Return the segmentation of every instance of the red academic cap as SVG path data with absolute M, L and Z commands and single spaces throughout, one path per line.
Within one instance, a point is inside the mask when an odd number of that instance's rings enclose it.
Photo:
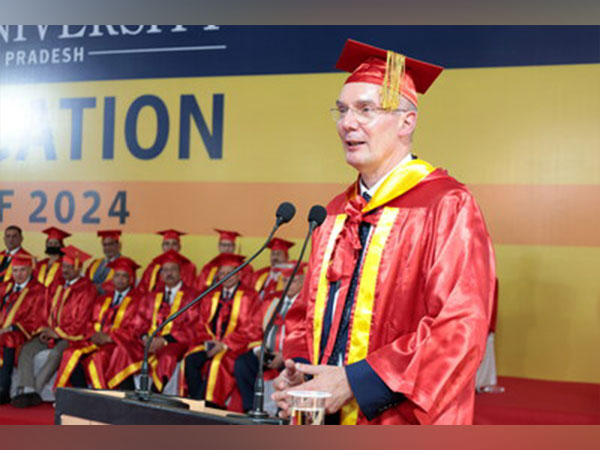
M 220 236 L 220 240 L 235 242 L 236 238 L 241 235 L 241 234 L 235 231 L 231 231 L 218 229 L 214 229 Z
M 112 261 L 108 263 L 108 267 L 116 271 L 121 270 L 127 272 L 132 280 L 135 280 L 136 270 L 142 267 L 130 258 L 121 256 Z
M 382 107 L 391 110 L 398 108 L 398 96 L 393 94 L 399 92 L 417 106 L 417 93 L 424 94 L 443 70 L 443 67 L 410 58 L 392 51 L 388 51 L 350 39 L 348 38 L 335 68 L 352 73 L 344 83 L 364 82 L 383 86 L 382 93 Z
M 174 250 L 168 250 L 154 259 L 154 262 L 160 264 L 161 266 L 167 263 L 172 262 L 177 263 L 181 268 L 181 264 L 190 263 L 189 259 L 182 255 L 178 252 Z
M 237 254 L 231 253 L 223 253 L 219 255 L 214 260 L 219 267 L 226 266 L 237 267 L 241 265 L 245 260 L 245 256 Z
M 163 240 L 170 239 L 175 239 L 179 241 L 181 236 L 186 235 L 187 233 L 172 229 L 167 229 L 169 230 L 165 230 L 156 232 L 156 234 L 162 235 L 163 236 Z
M 72 245 L 70 245 L 62 249 L 62 251 L 64 254 L 62 261 L 63 263 L 72 264 L 75 268 L 79 268 L 85 261 L 92 256 Z
M 12 263 L 13 267 L 33 267 L 34 265 L 34 260 L 32 255 L 17 253 L 12 259 Z
M 44 233 L 47 235 L 47 239 L 56 239 L 62 242 L 62 240 L 71 236 L 71 234 L 67 232 L 56 227 L 49 227 L 42 231 Z
M 101 238 L 101 239 L 108 238 L 112 238 L 118 241 L 119 241 L 120 237 L 122 233 L 121 230 L 101 230 L 97 232 L 97 236 Z
M 296 261 L 290 261 L 290 264 L 286 264 L 285 267 L 282 268 L 281 272 L 282 276 L 287 278 L 291 276 L 293 272 L 293 269 L 296 263 Z M 307 263 L 303 262 L 300 265 L 296 275 L 304 275 L 306 271 Z
M 295 243 L 284 239 L 278 238 L 274 238 L 268 243 L 267 247 L 272 250 L 282 250 L 287 254 L 288 250 L 293 246 L 295 245 Z

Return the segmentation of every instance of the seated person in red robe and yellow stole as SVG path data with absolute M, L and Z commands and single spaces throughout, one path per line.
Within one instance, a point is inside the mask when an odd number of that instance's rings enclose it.
M 49 256 L 37 263 L 36 268 L 37 280 L 48 289 L 52 286 L 53 291 L 56 285 L 65 283 L 62 277 L 61 263 L 62 255 L 61 249 L 64 247 L 64 239 L 68 238 L 72 234 L 55 227 L 50 227 L 42 231 L 47 235 L 45 253 Z
M 251 320 L 251 315 L 256 299 L 256 292 L 242 284 L 238 273 L 225 282 L 221 288 L 202 301 L 199 315 L 200 319 L 196 325 L 193 345 L 189 349 L 180 370 L 179 391 L 181 396 L 185 395 L 186 387 L 191 398 L 204 399 L 223 408 L 236 387 L 233 369 L 235 359 L 247 349 L 249 338 L 244 331 L 247 321 Z M 220 280 L 242 264 L 245 256 L 224 253 L 218 257 L 219 271 L 216 277 Z
M 14 225 L 6 227 L 4 234 L 4 241 L 6 248 L 0 254 L 0 282 L 8 282 L 11 280 L 12 270 L 12 261 L 15 256 L 20 255 L 32 255 L 22 247 L 23 237 L 21 228 Z M 35 258 L 34 260 L 34 270 L 35 268 Z
M 273 238 L 267 246 L 271 250 L 270 255 L 270 266 L 268 266 L 256 271 L 253 278 L 253 286 L 261 300 L 267 298 L 275 292 L 283 290 L 283 285 L 282 278 L 279 266 L 286 264 L 289 259 L 289 249 L 296 243 L 279 238 Z
M 196 280 L 196 288 L 201 292 L 203 291 L 216 281 L 216 275 L 219 268 L 217 261 L 220 255 L 218 255 L 203 266 Z M 219 254 L 226 253 L 236 253 L 236 241 L 237 237 L 241 237 L 241 234 L 235 231 L 216 229 L 215 230 L 219 235 L 218 248 Z M 245 285 L 252 286 L 253 276 L 253 270 L 251 264 L 242 269 L 241 278 L 241 282 Z
M 113 287 L 111 282 L 114 272 L 109 266 L 110 262 L 121 256 L 122 245 L 120 238 L 122 232 L 119 230 L 101 230 L 96 233 L 101 240 L 104 257 L 94 259 L 89 265 L 86 270 L 86 275 L 97 287 L 99 293 L 103 294 L 107 291 L 111 291 Z
M 54 292 L 48 291 L 46 296 L 45 317 L 40 333 L 26 343 L 21 350 L 18 360 L 18 375 L 19 385 L 17 391 L 17 396 L 13 398 L 11 404 L 16 407 L 22 408 L 36 405 L 42 402 L 39 394 L 44 386 L 51 378 L 59 366 L 63 352 L 71 342 L 83 341 L 91 336 L 91 329 L 93 306 L 96 296 L 96 288 L 89 279 L 81 275 L 82 263 L 91 256 L 72 245 L 63 249 L 64 255 L 62 261 L 62 274 L 65 281 L 64 285 L 58 285 Z M 44 365 L 38 374 L 34 376 L 33 361 L 36 354 L 50 347 L 51 351 Z
M 188 259 L 181 255 L 182 244 L 181 239 L 186 233 L 172 229 L 157 232 L 156 234 L 163 236 L 162 247 L 163 254 L 168 251 L 172 250 L 180 254 L 181 258 L 180 263 L 180 278 L 186 286 L 191 287 L 195 286 L 196 274 L 196 266 Z M 152 260 L 144 271 L 140 282 L 138 286 L 141 290 L 148 292 L 154 291 L 159 292 L 164 290 L 164 285 L 159 274 L 161 266 L 160 260 L 162 254 Z
M 360 172 L 357 181 L 328 204 L 326 221 L 313 233 L 312 249 L 302 296 L 307 308 L 305 320 L 289 332 L 284 345 L 285 367 L 275 383 L 276 392 L 273 396 L 285 417 L 289 412 L 288 389 L 327 391 L 333 396 L 325 402 L 330 424 L 471 424 L 473 419 L 476 370 L 483 356 L 493 298 L 495 274 L 494 251 L 481 212 L 469 190 L 440 169 L 412 155 L 412 138 L 417 122 L 417 93 L 424 93 L 441 72 L 442 68 L 391 52 L 348 40 L 336 67 L 351 72 L 332 111 L 347 163 Z
M 143 294 L 135 289 L 135 271 L 140 267 L 136 262 L 129 258 L 121 256 L 111 262 L 107 265 L 113 272 L 111 282 L 113 289 L 97 296 L 94 307 L 93 318 L 93 333 L 89 339 L 71 342 L 63 353 L 61 362 L 55 382 L 55 388 L 70 385 L 84 388 L 90 385 L 97 389 L 107 389 L 107 368 L 118 341 L 126 344 L 135 338 L 135 323 Z
M 18 350 L 33 334 L 40 322 L 39 311 L 43 310 L 45 302 L 45 288 L 33 278 L 33 257 L 26 255 L 15 255 L 12 264 L 12 280 L 5 283 L 0 283 L 0 405 L 10 402 L 9 394 L 12 374 Z
M 135 325 L 135 337 L 130 340 L 119 340 L 107 368 L 108 389 L 134 389 L 133 375 L 139 372 L 143 361 L 144 347 L 148 338 L 165 319 L 195 299 L 197 295 L 197 291 L 183 282 L 181 278 L 180 269 L 188 260 L 174 250 L 169 250 L 155 260 L 160 266 L 160 277 L 163 290 L 145 293 L 139 308 Z M 198 318 L 198 307 L 194 306 L 166 326 L 152 341 L 149 348 L 150 354 L 149 365 L 154 390 L 160 392 L 172 375 L 177 364 L 191 343 Z
M 249 411 L 253 408 L 254 386 L 259 366 L 259 356 L 265 329 L 273 314 L 283 293 L 279 291 L 263 302 L 258 302 L 252 314 L 252 319 L 249 323 L 248 338 L 251 342 L 248 346 L 251 350 L 239 356 L 235 363 L 234 372 L 238 388 L 242 397 L 243 411 Z M 304 319 L 305 306 L 299 297 L 303 284 L 306 264 L 302 263 L 290 286 L 287 296 L 281 300 L 283 303 L 266 340 L 264 379 L 269 380 L 273 379 L 278 375 L 284 364 L 283 355 L 283 345 L 287 329 L 294 327 L 297 321 Z M 296 261 L 291 261 L 282 271 L 283 282 L 286 287 Z

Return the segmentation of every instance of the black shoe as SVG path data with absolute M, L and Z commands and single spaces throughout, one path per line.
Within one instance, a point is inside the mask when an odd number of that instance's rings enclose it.
M 18 408 L 25 408 L 39 405 L 43 402 L 41 398 L 38 394 L 34 392 L 35 393 L 30 393 L 19 395 L 13 398 L 11 402 L 11 406 Z
M 0 405 L 10 403 L 10 398 L 9 393 L 8 391 L 0 390 Z

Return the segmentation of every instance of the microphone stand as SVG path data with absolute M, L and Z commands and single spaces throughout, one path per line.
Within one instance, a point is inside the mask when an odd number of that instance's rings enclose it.
M 287 295 L 294 277 L 298 271 L 308 243 L 313 232 L 321 223 L 312 220 L 309 224 L 309 228 L 296 264 L 290 277 L 285 287 L 273 313 L 268 322 L 264 332 L 259 357 L 259 366 L 254 388 L 253 410 L 247 413 L 253 421 L 258 424 L 271 423 L 278 423 L 283 424 L 285 420 L 276 418 L 277 419 L 270 418 L 269 414 L 264 410 L 264 392 L 265 388 L 264 381 L 264 360 L 265 356 L 266 340 L 277 316 L 280 312 L 283 305 L 283 300 Z
M 253 261 L 259 254 L 263 252 L 279 227 L 284 223 L 288 222 L 292 218 L 286 219 L 278 215 L 277 220 L 264 244 L 261 247 L 254 255 L 218 282 L 213 284 L 192 301 L 182 308 L 168 317 L 151 333 L 146 342 L 144 350 L 144 357 L 141 368 L 140 389 L 126 394 L 126 400 L 150 403 L 155 403 L 185 409 L 189 409 L 189 405 L 186 403 L 166 395 L 151 393 L 149 386 L 149 350 L 152 340 L 166 325 L 174 320 L 215 290 L 225 282 L 243 269 Z

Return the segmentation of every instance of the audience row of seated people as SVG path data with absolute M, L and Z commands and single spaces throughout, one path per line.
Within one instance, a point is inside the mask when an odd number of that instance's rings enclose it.
M 38 262 L 22 246 L 23 237 L 19 227 L 9 226 L 4 233 L 5 248 L 0 257 L 0 403 L 10 403 L 16 407 L 34 406 L 42 402 L 40 392 L 56 373 L 53 389 L 67 386 L 134 390 L 136 375 L 140 372 L 146 340 L 166 318 L 191 302 L 205 289 L 223 278 L 242 264 L 246 257 L 234 253 L 237 232 L 219 230 L 219 254 L 203 267 L 197 276 L 194 264 L 180 253 L 182 232 L 171 230 L 162 231 L 162 253 L 152 260 L 138 280 L 137 273 L 140 267 L 133 259 L 121 255 L 121 232 L 117 230 L 99 231 L 105 258 L 93 259 L 85 251 L 64 242 L 71 234 L 54 227 L 46 229 L 46 259 Z M 249 265 L 162 329 L 150 344 L 150 372 L 153 390 L 161 393 L 167 383 L 174 383 L 179 394 L 238 411 L 251 410 L 255 376 L 258 371 L 258 355 L 265 327 L 282 295 L 281 289 L 291 276 L 294 263 L 288 255 L 292 242 L 275 238 L 270 243 L 271 265 L 254 273 Z M 300 300 L 296 301 L 302 286 L 305 267 L 301 265 L 266 340 L 267 348 L 266 379 L 273 378 L 283 366 L 282 354 L 285 331 L 302 319 L 305 311 Z M 41 369 L 34 371 L 33 357 L 44 350 L 48 355 Z M 12 371 L 16 371 L 14 395 L 10 398 Z

